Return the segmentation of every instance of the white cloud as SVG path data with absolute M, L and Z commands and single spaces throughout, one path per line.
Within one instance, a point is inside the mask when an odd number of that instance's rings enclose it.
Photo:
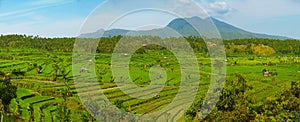
M 230 8 L 226 2 L 222 1 L 217 1 L 213 3 L 210 3 L 209 5 L 210 9 L 218 14 L 225 14 L 229 12 L 230 10 Z
M 42 9 L 54 6 L 65 4 L 72 2 L 71 0 L 64 1 L 60 0 L 48 1 L 50 0 L 40 0 L 42 1 L 34 2 L 29 2 L 25 4 L 27 5 L 23 5 L 27 8 L 24 8 L 17 10 L 5 12 L 2 12 L 0 15 L 0 17 L 12 16 L 21 14 L 25 14 L 31 12 L 41 9 Z
M 83 19 L 73 19 L 75 20 L 70 20 L 60 21 L 44 24 L 45 23 L 38 24 L 35 22 L 24 22 L 16 24 L 10 25 L 11 24 L 0 23 L 0 33 L 3 34 L 19 34 L 34 35 L 38 35 L 44 37 L 64 37 L 68 36 L 69 37 L 73 36 L 73 37 L 78 35 L 79 33 L 81 23 L 82 25 Z
M 202 5 L 203 4 L 200 4 L 193 0 L 175 0 L 175 1 L 173 0 L 173 1 L 169 3 L 171 4 L 166 5 L 167 7 L 165 8 L 172 10 L 170 11 L 174 11 L 175 13 L 184 17 L 188 17 L 199 16 L 204 18 L 207 17 L 207 13 L 208 14 L 206 10 Z
M 196 2 L 202 7 L 212 16 L 221 16 L 230 14 L 234 9 L 228 4 L 228 0 L 197 0 Z
M 224 21 L 248 30 L 266 32 L 263 29 L 259 30 L 258 26 L 264 27 L 270 20 L 270 18 L 292 15 L 300 15 L 299 1 L 295 0 L 262 0 L 264 1 L 256 0 L 162 0 L 142 1 L 138 0 L 124 1 L 114 0 L 113 4 L 104 9 L 100 10 L 101 16 L 96 15 L 93 17 L 95 21 L 90 21 L 82 31 L 83 32 L 93 32 L 101 28 L 104 28 L 112 22 L 115 18 L 115 16 L 121 16 L 123 12 L 135 7 L 139 9 L 144 8 L 158 8 L 162 10 L 171 11 L 182 17 L 187 17 L 198 16 L 202 17 L 208 13 L 212 16 L 222 19 Z M 61 20 L 56 20 L 59 22 L 49 21 L 52 18 L 47 18 L 47 16 L 40 16 L 37 11 L 50 7 L 72 2 L 77 0 L 39 0 L 41 1 L 27 2 L 21 8 L 17 7 L 13 10 L 7 11 L 1 11 L 0 16 L 0 33 L 6 34 L 11 33 L 29 34 L 32 35 L 38 34 L 42 36 L 69 36 L 76 35 L 80 29 L 80 25 L 84 22 L 83 18 L 77 18 L 77 20 L 72 20 L 67 16 Z M 131 19 L 125 22 L 115 23 L 121 27 L 128 28 L 144 24 L 144 23 L 149 24 L 161 25 L 171 21 L 172 17 L 166 17 L 163 15 L 153 16 L 152 18 L 142 19 L 143 22 L 138 22 L 144 17 L 140 16 L 135 19 Z M 297 31 L 288 31 L 292 29 L 286 28 L 276 30 L 284 30 L 288 33 L 294 33 Z M 270 32 L 274 32 L 275 30 L 271 27 Z M 61 11 L 66 13 L 71 11 Z
M 299 4 L 297 4 L 291 0 L 244 0 L 238 1 L 232 0 L 228 0 L 228 4 L 234 9 L 238 11 L 234 12 L 233 11 L 229 17 L 224 16 L 223 19 L 225 19 L 234 23 L 241 24 L 248 24 L 248 25 L 254 22 L 254 21 L 258 21 L 259 22 L 269 18 L 282 16 L 291 15 L 299 15 L 300 13 Z
M 1 17 L 11 16 L 24 13 L 32 11 L 43 8 L 47 7 L 49 6 L 38 6 L 40 7 L 35 7 L 31 8 L 18 10 L 6 12 L 5 13 L 1 13 L 0 16 Z
M 194 1 L 192 0 L 179 0 L 179 2 L 186 4 L 188 4 Z
M 207 13 L 202 7 L 198 6 L 194 0 L 171 0 L 159 1 L 161 0 L 151 1 L 155 3 L 151 4 L 148 4 L 145 2 L 138 0 L 134 3 L 140 6 L 135 6 L 129 5 L 132 3 L 123 3 L 123 5 L 116 5 L 109 2 L 104 4 L 93 13 L 86 22 L 81 31 L 83 33 L 87 33 L 94 32 L 100 29 L 107 29 L 108 25 L 112 24 L 113 21 L 125 14 L 132 13 L 121 18 L 121 20 L 113 25 L 112 28 L 133 29 L 146 25 L 156 25 L 165 26 L 172 20 L 176 18 L 183 17 L 192 17 L 194 16 L 207 17 Z
M 48 5 L 51 4 L 63 4 L 73 2 L 73 0 L 37 0 L 39 1 L 34 1 L 25 3 L 25 5 L 32 6 Z

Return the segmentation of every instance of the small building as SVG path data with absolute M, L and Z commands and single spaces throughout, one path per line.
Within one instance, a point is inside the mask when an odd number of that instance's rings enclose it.
M 87 72 L 85 73 L 89 73 L 89 70 L 83 67 L 80 68 L 80 73 Z
M 268 77 L 271 76 L 271 75 L 268 70 L 264 69 L 263 70 L 262 74 L 264 77 Z

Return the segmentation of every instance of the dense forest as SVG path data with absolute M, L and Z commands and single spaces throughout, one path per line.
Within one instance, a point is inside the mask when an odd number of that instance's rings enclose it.
M 296 40 L 285 40 L 263 39 L 254 38 L 252 39 L 245 39 L 227 40 L 223 40 L 226 50 L 227 55 L 247 54 L 247 55 L 251 54 L 264 55 L 272 54 L 287 55 L 300 55 L 300 41 Z M 36 36 L 16 35 L 0 35 L 0 47 L 25 48 L 29 48 L 40 49 L 48 51 L 65 52 L 72 52 L 76 38 L 44 38 Z M 122 37 L 123 36 L 117 36 L 113 37 L 109 37 L 97 39 L 85 39 L 88 41 L 95 40 L 100 42 L 96 51 L 99 53 L 112 53 L 115 46 Z M 190 36 L 191 37 L 184 37 L 190 44 L 196 53 L 208 53 L 207 46 L 203 38 Z M 165 41 L 171 40 L 174 38 L 169 38 L 163 39 L 159 37 L 150 37 L 154 40 L 158 40 Z M 144 37 L 131 37 L 132 39 L 136 39 L 142 41 L 143 41 Z M 152 48 L 156 49 L 160 47 L 153 46 Z

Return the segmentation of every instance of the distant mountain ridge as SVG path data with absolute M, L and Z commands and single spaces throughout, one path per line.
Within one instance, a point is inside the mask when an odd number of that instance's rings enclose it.
M 184 36 L 191 36 L 212 35 L 217 35 L 212 32 L 216 32 L 211 25 L 212 25 L 212 22 L 218 30 L 222 39 L 230 40 L 233 39 L 255 38 L 260 38 L 281 39 L 279 40 L 289 39 L 291 39 L 287 37 L 262 34 L 249 32 L 226 23 L 214 18 L 207 18 L 203 19 L 199 17 L 194 17 L 190 18 L 178 18 L 171 21 L 166 27 L 157 29 L 147 30 L 136 31 L 120 29 L 105 30 L 101 29 L 96 32 L 92 33 L 81 34 L 79 37 L 82 38 L 99 38 L 102 34 L 102 37 L 108 37 L 121 35 L 138 36 L 150 35 L 154 36 L 158 36 L 163 38 L 172 37 L 177 37 L 181 35 Z

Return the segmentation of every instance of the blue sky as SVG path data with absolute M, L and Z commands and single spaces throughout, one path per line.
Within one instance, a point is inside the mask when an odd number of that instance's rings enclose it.
M 108 29 L 106 25 L 110 24 L 114 17 L 118 17 L 124 14 L 124 12 L 134 9 L 151 8 L 156 8 L 156 7 L 167 10 L 176 10 L 176 14 L 182 15 L 182 17 L 201 16 L 197 7 L 200 6 L 211 16 L 251 32 L 256 32 L 275 35 L 280 35 L 300 39 L 300 1 L 296 0 L 193 0 L 147 0 L 147 2 L 139 0 L 111 0 L 107 1 L 101 0 L 0 0 L 0 34 L 19 34 L 38 35 L 44 37 L 69 37 L 76 36 L 82 32 L 92 32 L 101 28 Z M 160 11 L 153 11 L 139 11 L 124 17 L 120 20 L 113 24 L 112 28 L 139 29 L 145 29 L 157 27 L 163 27 L 176 17 L 167 13 L 164 13 Z M 98 20 L 96 25 L 92 24 L 84 24 L 85 22 L 92 23 L 96 23 L 92 21 L 89 22 L 89 18 L 94 18 Z M 193 2 L 197 3 L 197 6 L 194 6 Z M 94 28 L 88 28 L 88 26 L 93 27 Z

